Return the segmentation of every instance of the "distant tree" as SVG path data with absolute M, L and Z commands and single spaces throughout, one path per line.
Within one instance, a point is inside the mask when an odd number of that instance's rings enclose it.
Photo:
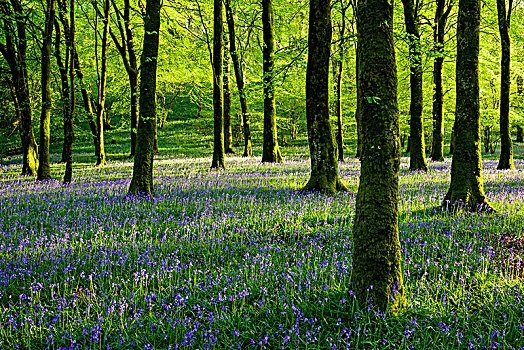
M 329 115 L 329 77 L 330 51 L 332 34 L 330 0 L 310 0 L 308 43 L 309 48 L 306 78 L 306 114 L 309 146 L 311 159 L 311 171 L 310 178 L 303 190 L 313 190 L 325 193 L 333 193 L 340 190 L 347 190 L 341 181 L 339 176 L 336 145 L 333 137 Z
M 223 11 L 222 0 L 214 0 L 214 27 L 213 50 L 213 82 L 214 90 L 213 97 L 214 119 L 214 148 L 211 168 L 225 168 L 224 128 L 223 117 L 223 32 Z M 231 40 L 235 40 L 233 36 Z
M 364 303 L 369 300 L 381 310 L 397 311 L 402 302 L 404 292 L 398 224 L 400 148 L 399 135 L 399 114 L 397 102 L 397 77 L 393 31 L 393 2 L 386 0 L 368 0 L 359 2 L 358 6 L 359 64 L 359 77 L 364 101 L 362 103 L 362 118 L 363 138 L 360 182 L 356 202 L 356 211 L 353 232 L 353 271 L 352 280 L 355 293 L 359 302 Z
M 10 0 L 10 2 L 4 0 L 0 2 L 0 10 L 3 15 L 3 34 L 5 38 L 5 44 L 0 42 L 0 50 L 9 67 L 14 87 L 15 108 L 20 122 L 20 131 L 23 155 L 22 171 L 22 175 L 33 175 L 37 173 L 38 165 L 38 148 L 33 132 L 31 104 L 29 90 L 27 63 L 27 47 L 28 41 L 26 31 L 26 12 L 19 0 Z
M 341 20 L 335 26 L 338 30 L 337 46 L 336 53 L 334 53 L 332 58 L 333 72 L 333 87 L 335 98 L 335 114 L 337 126 L 336 140 L 338 152 L 338 161 L 344 161 L 343 123 L 342 118 L 342 87 L 343 67 L 345 58 L 346 46 L 346 14 L 351 2 L 344 3 L 344 1 L 340 0 L 338 5 L 340 9 Z
M 139 194 L 149 196 L 154 194 L 153 179 L 152 174 L 153 170 L 155 129 L 156 129 L 157 117 L 156 89 L 157 83 L 157 66 L 159 43 L 160 20 L 161 0 L 146 0 L 146 13 L 144 19 L 144 34 L 143 49 L 141 61 L 141 73 L 139 107 L 139 118 L 137 138 L 136 153 L 134 160 L 133 172 L 133 176 L 130 187 L 129 193 L 135 195 Z
M 263 75 L 264 97 L 264 133 L 262 162 L 277 163 L 282 163 L 282 158 L 281 153 L 278 145 L 275 98 L 274 75 L 274 23 L 273 0 L 262 0 L 262 9 L 263 39 L 264 43 L 263 48 Z
M 431 161 L 444 161 L 443 151 L 444 147 L 444 131 L 443 108 L 443 88 L 442 73 L 445 55 L 445 40 L 446 26 L 449 15 L 453 7 L 455 0 L 450 0 L 446 5 L 446 0 L 436 0 L 436 4 L 435 21 L 433 29 L 434 37 L 434 46 L 435 54 L 433 76 L 435 87 L 433 99 L 433 131 L 431 157 Z
M 492 210 L 487 201 L 484 192 L 482 177 L 482 160 L 480 138 L 479 75 L 478 77 L 479 55 L 480 0 L 459 0 L 459 10 L 457 28 L 456 88 L 456 105 L 454 129 L 455 133 L 455 142 L 451 170 L 451 183 L 443 203 L 444 207 L 461 205 L 470 210 Z
M 243 157 L 253 157 L 251 134 L 250 123 L 250 119 L 248 111 L 245 84 L 244 72 L 240 60 L 239 53 L 237 49 L 235 24 L 232 6 L 231 5 L 231 0 L 225 0 L 224 2 L 226 13 L 226 18 L 229 34 L 230 53 L 233 63 L 236 81 L 242 112 L 242 119 L 244 138 L 245 143 Z M 215 21 L 216 19 L 216 13 L 215 15 Z
M 224 56 L 223 87 L 224 94 L 224 110 L 223 114 L 224 122 L 224 148 L 226 154 L 234 154 L 233 145 L 233 140 L 231 118 L 232 109 L 231 107 L 232 103 L 231 98 L 230 81 L 229 77 L 230 73 L 230 61 L 229 57 L 226 53 Z M 227 35 L 224 35 L 224 47 L 227 51 Z
M 37 178 L 40 181 L 51 179 L 49 152 L 50 142 L 50 127 L 52 102 L 51 97 L 52 91 L 50 81 L 50 75 L 52 40 L 55 16 L 55 0 L 46 0 L 45 27 L 43 35 L 43 41 L 41 51 L 41 84 L 42 106 L 40 120 L 40 145 L 39 164 Z
M 73 151 L 74 133 L 73 123 L 74 125 L 75 103 L 75 55 L 76 51 L 75 44 L 75 4 L 74 0 L 70 0 L 69 7 L 69 28 L 66 45 L 69 53 L 69 69 L 68 73 L 70 93 L 69 99 L 69 103 L 66 115 L 64 117 L 64 138 L 63 157 L 66 163 L 63 183 L 67 185 L 72 182 Z M 64 5 L 67 0 L 62 0 Z M 63 8 L 65 13 L 65 5 Z
M 93 5 L 97 13 L 97 17 L 101 15 L 103 24 L 101 48 L 101 56 L 99 74 L 98 97 L 96 113 L 96 119 L 95 123 L 96 127 L 96 141 L 98 146 L 96 155 L 97 159 L 96 164 L 98 166 L 102 166 L 107 164 L 104 141 L 104 120 L 105 114 L 106 92 L 107 70 L 107 55 L 109 32 L 110 6 L 109 0 L 103 0 L 103 13 L 100 13 L 97 2 L 93 2 Z M 98 35 L 96 27 L 95 38 L 95 49 L 97 64 L 98 69 Z
M 409 48 L 410 76 L 410 90 L 411 94 L 410 109 L 410 134 L 409 138 L 410 164 L 410 170 L 418 170 L 427 171 L 428 168 L 426 159 L 423 120 L 423 74 L 421 41 L 418 22 L 419 18 L 418 12 L 421 5 L 418 1 L 416 7 L 414 0 L 402 0 L 404 8 L 404 14 L 406 31 L 408 36 Z
M 515 167 L 513 160 L 513 149 L 511 137 L 511 131 L 509 118 L 510 102 L 510 87 L 511 83 L 510 70 L 511 55 L 510 48 L 510 38 L 509 34 L 511 19 L 513 0 L 509 0 L 507 12 L 506 7 L 505 0 L 497 0 L 498 23 L 501 42 L 501 80 L 500 103 L 500 125 L 501 153 L 497 169 L 514 169 Z

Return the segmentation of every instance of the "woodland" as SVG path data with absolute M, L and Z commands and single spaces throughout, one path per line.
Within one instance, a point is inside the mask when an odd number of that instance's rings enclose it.
M 524 65 L 524 4 L 519 0 L 309 0 L 212 0 L 0 0 L 0 331 L 0 348 L 12 349 L 186 349 L 279 349 L 515 349 L 524 347 L 524 302 L 519 292 L 524 276 L 524 156 Z

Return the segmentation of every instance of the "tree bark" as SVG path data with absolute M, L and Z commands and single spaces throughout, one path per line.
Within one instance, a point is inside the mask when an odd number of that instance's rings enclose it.
M 52 103 L 51 98 L 52 91 L 50 81 L 50 61 L 55 12 L 55 0 L 47 0 L 47 6 L 45 16 L 45 26 L 41 51 L 41 83 L 42 105 L 40 120 L 40 144 L 39 165 L 38 169 L 37 180 L 41 181 L 51 179 L 50 162 L 49 158 L 50 146 L 50 124 Z
M 277 130 L 275 96 L 274 77 L 274 23 L 273 0 L 262 0 L 262 12 L 263 34 L 264 47 L 263 48 L 263 75 L 264 97 L 264 130 L 263 151 L 262 162 L 275 163 L 282 163 L 282 156 L 278 145 Z
M 68 72 L 70 92 L 69 102 L 67 114 L 64 118 L 64 149 L 65 151 L 64 156 L 66 164 L 63 183 L 66 185 L 70 184 L 72 180 L 73 152 L 74 132 L 73 128 L 75 108 L 75 56 L 76 52 L 75 43 L 75 13 L 74 9 L 75 7 L 74 0 L 70 0 L 69 16 L 70 14 L 69 22 L 68 39 L 66 43 L 70 61 L 69 64 L 69 72 Z
M 445 0 L 437 0 L 437 6 L 435 14 L 435 22 L 433 30 L 434 32 L 435 58 L 433 76 L 435 87 L 433 99 L 433 132 L 431 158 L 432 161 L 443 161 L 444 159 L 443 151 L 444 147 L 444 133 L 443 110 L 443 93 L 442 74 L 444 59 L 445 30 L 448 17 L 452 7 L 452 3 L 448 5 L 447 10 L 445 4 Z
M 456 209 L 464 208 L 468 210 L 492 210 L 487 201 L 484 192 L 482 177 L 482 160 L 480 138 L 479 81 L 478 75 L 479 53 L 480 0 L 459 0 L 459 9 L 457 29 L 456 87 L 456 106 L 454 130 L 456 140 L 451 169 L 451 183 L 442 205 L 447 208 Z
M 223 13 L 222 0 L 214 0 L 214 27 L 213 50 L 213 85 L 214 89 L 213 96 L 214 118 L 214 148 L 211 169 L 221 168 L 225 168 L 224 128 L 223 113 L 223 99 L 224 95 L 223 90 Z M 234 36 L 229 39 L 234 41 Z
M 150 196 L 154 194 L 153 177 L 152 178 L 154 155 L 154 144 L 157 115 L 156 90 L 157 78 L 156 80 L 159 40 L 161 0 L 147 0 L 146 5 L 146 15 L 144 18 L 144 34 L 143 49 L 141 61 L 141 74 L 139 108 L 139 119 L 136 150 L 133 169 L 133 176 L 130 187 L 129 193 L 133 195 L 141 195 Z
M 360 45 L 357 39 L 356 48 L 356 62 L 355 66 L 356 72 L 356 81 L 357 99 L 355 115 L 356 122 L 357 136 L 357 150 L 355 155 L 355 159 L 356 158 L 360 159 L 362 154 L 363 135 L 362 124 L 362 105 L 363 99 L 360 81 L 359 74 L 359 69 Z
M 410 109 L 410 136 L 409 140 L 410 152 L 410 170 L 415 171 L 427 171 L 428 167 L 426 159 L 423 120 L 423 75 L 421 43 L 418 23 L 418 15 L 414 0 L 403 0 L 405 23 L 406 31 L 408 35 L 409 44 L 410 78 L 410 90 L 411 94 Z
M 226 13 L 226 19 L 228 27 L 230 40 L 229 39 L 230 49 L 230 53 L 233 63 L 237 87 L 238 90 L 242 113 L 242 118 L 244 138 L 244 150 L 243 157 L 251 157 L 253 156 L 250 125 L 250 119 L 248 111 L 245 88 L 244 75 L 242 67 L 236 46 L 236 41 L 235 26 L 232 8 L 231 5 L 231 0 L 225 0 L 224 2 Z
M 521 143 L 524 142 L 524 130 L 521 126 L 517 125 L 517 136 L 516 141 L 517 143 Z
M 511 137 L 511 131 L 509 118 L 510 104 L 510 88 L 511 84 L 510 69 L 511 56 L 510 49 L 510 38 L 509 34 L 513 1 L 509 0 L 507 15 L 506 10 L 505 0 L 497 0 L 498 23 L 501 40 L 501 75 L 500 108 L 500 126 L 501 152 L 497 169 L 501 170 L 506 169 L 515 169 L 513 158 L 513 147 Z
M 60 46 L 61 34 L 60 26 L 58 20 L 54 19 L 55 31 L 55 51 L 54 53 L 59 71 L 60 75 L 61 85 L 61 99 L 62 107 L 63 129 L 64 137 L 67 131 L 67 126 L 65 122 L 67 114 L 68 114 L 70 93 L 69 84 L 68 68 L 70 51 L 67 45 L 68 41 L 66 38 L 66 55 L 65 60 L 62 58 Z M 65 162 L 66 155 L 66 151 L 65 136 L 63 145 L 61 162 Z M 68 38 L 69 33 L 63 37 Z M 66 31 L 64 28 L 64 32 Z
M 397 78 L 393 34 L 393 3 L 386 0 L 360 0 L 358 6 L 358 17 L 357 21 L 360 49 L 359 56 L 360 62 L 359 77 L 363 96 L 362 109 L 363 144 L 361 162 L 361 177 L 356 202 L 356 211 L 353 232 L 353 287 L 359 303 L 371 302 L 376 307 L 396 313 L 403 302 L 404 291 L 398 225 L 399 177 L 400 158 L 399 137 L 399 114 L 397 102 Z
M 336 152 L 336 145 L 333 137 L 329 115 L 329 74 L 330 50 L 332 35 L 330 0 L 310 0 L 310 6 L 308 44 L 309 49 L 306 78 L 306 112 L 308 137 L 311 160 L 311 171 L 310 178 L 304 188 L 305 191 L 319 191 L 323 193 L 333 193 L 340 190 L 347 190 L 340 180 Z

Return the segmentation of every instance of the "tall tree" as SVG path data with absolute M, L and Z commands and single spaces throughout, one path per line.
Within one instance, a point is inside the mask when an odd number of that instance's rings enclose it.
M 433 29 L 434 37 L 434 44 L 435 56 L 433 75 L 434 84 L 433 109 L 433 131 L 431 157 L 431 161 L 444 161 L 443 151 L 444 147 L 444 132 L 443 109 L 443 89 L 442 74 L 445 52 L 444 54 L 445 37 L 445 33 L 447 21 L 455 0 L 450 0 L 446 6 L 446 0 L 436 0 L 437 5 L 435 15 L 435 21 Z
M 32 175 L 37 173 L 38 165 L 38 147 L 33 133 L 32 116 L 29 89 L 27 62 L 27 51 L 26 14 L 20 0 L 10 0 L 10 2 L 3 0 L 0 4 L 3 15 L 3 30 L 6 43 L 0 45 L 0 50 L 9 67 L 14 87 L 14 96 L 17 109 L 18 118 L 20 122 L 20 131 L 23 155 L 22 175 Z
M 105 113 L 106 91 L 107 69 L 107 55 L 109 32 L 110 6 L 109 0 L 104 0 L 103 5 L 102 23 L 103 23 L 101 50 L 101 57 L 99 73 L 98 98 L 96 113 L 96 141 L 98 146 L 96 155 L 97 159 L 96 164 L 98 166 L 102 166 L 107 164 L 104 141 L 104 121 Z M 95 44 L 97 67 L 98 69 L 98 51 L 97 47 L 98 37 L 98 32 L 95 32 Z M 99 11 L 97 2 L 96 1 L 92 3 L 97 13 L 97 20 Z
M 421 5 L 418 0 L 416 7 L 414 0 L 403 0 L 405 25 L 409 43 L 410 83 L 411 100 L 410 103 L 410 134 L 409 138 L 410 150 L 410 170 L 420 170 L 427 171 L 428 168 L 426 159 L 423 120 L 423 78 L 422 55 L 421 41 L 418 22 L 418 12 Z
M 118 30 L 120 34 L 121 42 L 118 39 L 114 33 L 110 30 L 110 34 L 117 49 L 120 54 L 124 64 L 128 78 L 130 89 L 131 135 L 131 151 L 130 155 L 132 158 L 135 154 L 136 144 L 136 136 L 139 116 L 138 105 L 138 90 L 139 92 L 138 77 L 139 73 L 137 59 L 134 44 L 134 37 L 130 23 L 130 11 L 131 9 L 130 0 L 124 0 L 124 5 L 123 14 L 114 1 L 112 3 L 116 13 Z
M 345 5 L 343 0 L 339 1 L 341 18 L 335 27 L 338 28 L 338 40 L 337 54 L 332 56 L 333 74 L 333 87 L 335 98 L 335 113 L 337 128 L 336 140 L 338 152 L 338 161 L 344 161 L 343 123 L 342 118 L 342 80 L 343 66 L 345 58 L 346 45 L 346 13 L 351 3 L 348 1 Z
M 482 177 L 482 161 L 480 137 L 479 80 L 478 72 L 479 60 L 480 0 L 459 0 L 459 8 L 457 28 L 456 88 L 456 105 L 454 129 L 455 133 L 455 147 L 453 155 L 451 170 L 451 183 L 448 191 L 444 199 L 443 206 L 448 207 L 463 206 L 470 210 L 492 210 L 487 201 L 484 192 Z
M 372 304 L 383 310 L 389 309 L 396 312 L 402 302 L 404 292 L 398 224 L 400 148 L 399 135 L 399 114 L 397 102 L 397 76 L 393 35 L 393 2 L 386 0 L 359 0 L 357 22 L 360 48 L 359 55 L 359 77 L 364 101 L 362 105 L 363 144 L 361 162 L 361 174 L 356 203 L 356 211 L 353 232 L 353 287 L 359 302 L 363 303 L 372 298 Z
M 211 168 L 225 168 L 224 128 L 223 117 L 223 99 L 224 95 L 223 90 L 223 12 L 222 0 L 214 0 L 214 27 L 213 50 L 213 85 L 214 89 L 213 96 L 214 120 L 214 148 Z M 234 41 L 234 37 L 229 39 Z
M 97 138 L 97 127 L 96 129 L 93 101 L 90 93 L 87 89 L 88 84 L 85 82 L 84 75 L 81 68 L 78 54 L 76 50 L 70 52 L 70 48 L 67 43 L 71 41 L 71 28 L 70 19 L 66 18 L 69 11 L 67 8 L 67 1 L 63 0 L 57 0 L 58 6 L 59 19 L 62 24 L 64 36 L 66 44 L 66 65 L 60 65 L 62 61 L 60 57 L 59 46 L 55 51 L 55 55 L 57 59 L 57 63 L 61 72 L 62 87 L 63 95 L 65 90 L 65 82 L 70 78 L 67 76 L 69 56 L 71 53 L 73 60 L 74 70 L 82 96 L 84 109 L 87 115 L 89 125 L 91 133 L 93 136 L 93 142 L 95 149 L 95 155 L 99 154 Z M 67 105 L 64 110 L 64 140 L 67 138 L 66 134 L 69 127 L 66 123 L 67 119 L 65 115 L 67 115 Z M 66 162 L 68 150 L 67 151 L 68 144 L 64 142 L 62 154 L 62 162 Z M 64 94 L 62 98 L 64 102 L 69 101 Z M 71 86 L 70 91 L 75 90 Z M 67 72 L 64 76 L 63 72 Z
M 157 83 L 157 65 L 159 40 L 161 0 L 147 0 L 146 5 L 146 14 L 144 18 L 144 34 L 143 49 L 141 61 L 141 73 L 139 107 L 139 120 L 137 137 L 136 154 L 134 159 L 133 176 L 130 187 L 129 193 L 135 195 L 139 194 L 146 195 L 152 195 L 154 191 L 152 174 L 153 170 L 154 151 L 154 142 L 157 117 L 156 87 Z
M 231 98 L 230 81 L 229 77 L 230 71 L 230 60 L 228 55 L 224 53 L 224 60 L 223 83 L 223 95 L 224 100 L 223 104 L 224 108 L 223 112 L 224 126 L 224 148 L 226 154 L 234 154 L 233 145 L 233 140 L 231 120 L 231 115 L 232 111 L 231 107 L 232 103 Z M 224 35 L 224 49 L 227 50 L 227 35 Z
M 264 129 L 262 162 L 277 163 L 282 163 L 282 157 L 278 144 L 277 133 L 276 110 L 274 84 L 274 24 L 273 0 L 262 0 L 262 9 L 263 39 L 264 43 L 263 48 L 263 75 L 264 97 Z
M 69 15 L 69 33 L 66 44 L 69 55 L 69 82 L 70 94 L 68 102 L 69 102 L 67 113 L 64 117 L 64 159 L 66 163 L 64 177 L 64 184 L 69 184 L 72 180 L 73 151 L 74 133 L 73 125 L 74 121 L 75 105 L 75 55 L 76 51 L 75 44 L 75 5 L 74 0 L 70 0 Z
M 52 36 L 54 27 L 55 13 L 55 0 L 47 0 L 47 5 L 45 15 L 45 26 L 41 51 L 41 84 L 42 106 L 40 120 L 40 145 L 39 164 L 37 178 L 39 181 L 51 179 L 49 153 L 50 141 L 50 124 L 52 103 L 51 98 L 50 70 L 51 60 Z
M 355 69 L 356 91 L 356 102 L 355 119 L 356 123 L 357 145 L 357 150 L 354 158 L 361 158 L 362 150 L 362 141 L 363 137 L 362 128 L 362 103 L 363 99 L 361 89 L 361 85 L 359 79 L 359 67 L 360 47 L 358 39 L 354 41 L 355 55 Z M 350 0 L 350 4 L 352 8 L 353 12 L 353 16 L 358 22 L 357 13 L 357 0 Z M 352 25 L 352 34 L 358 37 L 358 33 L 356 31 Z
M 306 114 L 309 146 L 311 159 L 311 171 L 310 178 L 303 190 L 313 190 L 325 193 L 333 193 L 340 190 L 347 190 L 340 180 L 338 165 L 336 147 L 331 128 L 329 113 L 329 75 L 330 53 L 332 34 L 330 0 L 310 0 L 308 43 L 309 47 L 306 80 Z
M 498 23 L 501 42 L 501 80 L 500 103 L 500 126 L 501 152 L 497 169 L 514 169 L 515 167 L 513 160 L 513 150 L 509 117 L 510 103 L 510 87 L 511 83 L 510 70 L 511 55 L 510 48 L 510 38 L 509 34 L 511 19 L 513 0 L 509 0 L 507 12 L 505 0 L 497 0 Z
M 253 157 L 251 136 L 250 119 L 248 111 L 246 94 L 244 77 L 244 73 L 236 43 L 236 36 L 235 23 L 231 4 L 231 0 L 225 0 L 224 2 L 226 13 L 226 18 L 229 34 L 230 53 L 233 63 L 237 87 L 241 106 L 244 137 L 244 150 L 243 157 Z

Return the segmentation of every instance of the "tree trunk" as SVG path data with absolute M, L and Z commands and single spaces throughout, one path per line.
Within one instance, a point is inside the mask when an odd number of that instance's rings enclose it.
M 459 0 L 459 9 L 457 29 L 456 87 L 456 107 L 454 128 L 456 135 L 456 140 L 451 169 L 451 183 L 442 205 L 447 208 L 457 209 L 463 207 L 469 210 L 492 210 L 487 201 L 484 192 L 482 177 L 482 158 L 480 144 L 479 77 L 478 79 L 479 51 L 480 0 Z
M 117 20 L 116 21 L 122 42 L 119 41 L 113 31 L 109 27 L 109 32 L 118 51 L 121 57 L 128 76 L 130 92 L 131 146 L 130 157 L 134 157 L 136 148 L 136 138 L 139 115 L 138 104 L 138 95 L 139 91 L 138 80 L 138 67 L 135 49 L 134 48 L 134 38 L 130 23 L 130 12 L 131 8 L 129 0 L 124 0 L 123 16 L 117 6 L 115 1 L 112 2 Z
M 355 60 L 356 62 L 355 66 L 356 72 L 356 81 L 357 99 L 355 115 L 356 122 L 357 136 L 357 149 L 355 157 L 356 158 L 360 159 L 362 155 L 363 132 L 362 127 L 362 105 L 363 99 L 360 81 L 359 66 L 360 49 L 360 45 L 357 39 L 356 48 L 356 56 Z
M 403 0 L 405 22 L 406 30 L 409 39 L 410 83 L 411 98 L 410 105 L 410 136 L 409 140 L 410 152 L 410 170 L 415 171 L 421 170 L 426 172 L 428 168 L 426 159 L 423 120 L 423 77 L 422 56 L 420 35 L 418 25 L 418 9 L 415 8 L 414 0 Z
M 139 103 L 140 113 L 137 137 L 136 154 L 134 159 L 133 176 L 130 187 L 129 193 L 133 195 L 143 195 L 150 196 L 154 194 L 153 179 L 154 142 L 157 116 L 156 91 L 157 60 L 158 56 L 159 40 L 160 20 L 161 0 L 147 0 L 146 5 L 146 15 L 144 18 L 144 37 L 141 64 L 140 98 Z
M 214 89 L 213 96 L 214 120 L 214 148 L 211 169 L 221 168 L 225 168 L 224 128 L 223 113 L 223 99 L 224 95 L 223 90 L 223 27 L 222 0 L 214 0 L 214 27 L 213 50 L 213 85 Z M 234 35 L 229 39 L 234 41 Z
M 22 175 L 33 175 L 37 173 L 38 165 L 38 147 L 36 143 L 33 131 L 27 68 L 27 48 L 26 25 L 23 8 L 21 4 L 18 0 L 11 0 L 12 10 L 6 2 L 3 5 L 3 9 L 7 18 L 4 21 L 4 36 L 6 41 L 5 45 L 0 45 L 0 49 L 9 66 L 15 91 L 15 103 L 18 107 L 17 113 L 20 120 L 20 132 L 23 154 Z M 14 29 L 13 24 L 16 26 L 16 35 Z
M 278 143 L 277 134 L 276 111 L 275 99 L 274 76 L 274 23 L 273 0 L 262 0 L 262 12 L 263 34 L 264 45 L 263 48 L 263 75 L 264 97 L 264 134 L 262 162 L 277 163 L 282 163 L 282 158 Z
M 103 26 L 103 30 L 101 50 L 101 57 L 100 78 L 98 92 L 98 106 L 96 115 L 96 119 L 98 151 L 96 165 L 99 166 L 107 165 L 104 142 L 104 117 L 105 113 L 106 91 L 107 61 L 108 36 L 109 26 L 109 13 L 110 5 L 109 0 L 104 0 Z M 98 6 L 95 2 L 93 6 Z
M 336 140 L 338 152 L 338 160 L 343 162 L 344 160 L 343 124 L 342 117 L 342 81 L 343 65 L 345 57 L 346 14 L 347 9 L 350 5 L 349 1 L 347 5 L 344 5 L 342 0 L 340 1 L 341 11 L 341 20 L 338 26 L 338 58 L 334 60 L 333 74 L 334 76 L 334 94 L 336 99 L 335 106 L 335 111 L 337 122 L 337 129 Z
M 39 164 L 37 178 L 40 181 L 51 179 L 49 154 L 50 140 L 50 123 L 52 102 L 51 97 L 52 92 L 50 82 L 50 61 L 51 51 L 55 12 L 55 0 L 47 0 L 47 7 L 45 15 L 45 26 L 42 46 L 41 51 L 42 55 L 41 64 L 41 83 L 42 107 L 40 121 L 40 145 Z
M 75 23 L 74 0 L 70 0 L 69 16 L 70 15 L 68 32 L 67 49 L 69 53 L 69 80 L 70 93 L 68 110 L 64 120 L 64 145 L 65 155 L 64 159 L 66 163 L 63 183 L 66 185 L 70 184 L 72 180 L 73 150 L 74 135 L 73 122 L 74 124 L 75 102 L 75 56 L 76 52 L 75 45 Z
M 506 9 L 505 0 L 497 0 L 498 19 L 499 29 L 501 40 L 501 71 L 500 124 L 501 152 L 497 169 L 501 170 L 506 169 L 514 169 L 515 167 L 513 160 L 513 147 L 511 137 L 511 131 L 509 118 L 510 102 L 510 84 L 511 86 L 510 67 L 511 56 L 510 49 L 510 35 L 509 37 L 510 24 L 513 1 L 509 0 L 508 12 L 506 17 Z
M 340 190 L 347 190 L 340 180 L 336 155 L 336 146 L 332 133 L 329 115 L 329 69 L 332 32 L 330 9 L 330 0 L 310 0 L 310 6 L 308 44 L 309 49 L 306 78 L 306 112 L 308 137 L 311 160 L 311 170 L 310 179 L 303 189 L 307 191 L 313 190 L 325 193 L 333 193 Z
M 455 144 L 455 132 L 456 131 L 452 130 L 450 142 L 450 148 L 449 153 L 451 156 L 454 152 Z
M 64 65 L 64 61 L 61 55 L 60 44 L 61 37 L 61 33 L 59 24 L 58 20 L 54 19 L 55 31 L 55 51 L 54 53 L 59 70 L 61 83 L 61 99 L 62 107 L 63 129 L 64 137 L 67 131 L 67 126 L 65 122 L 69 109 L 69 104 L 70 92 L 69 85 L 68 68 Z M 66 51 L 65 64 L 68 65 L 69 63 L 69 57 L 70 51 L 67 46 L 69 41 L 66 38 Z M 61 162 L 65 162 L 66 154 L 66 149 L 65 136 L 63 145 Z M 69 34 L 63 36 L 68 38 Z
M 231 98 L 231 94 L 229 81 L 230 63 L 227 55 L 224 55 L 224 70 L 223 79 L 224 101 L 224 110 L 223 114 L 224 118 L 224 148 L 226 154 L 234 154 L 233 145 L 233 141 L 231 119 L 231 104 L 232 106 Z
M 251 157 L 253 156 L 249 116 L 245 89 L 244 74 L 236 46 L 236 39 L 234 18 L 231 6 L 231 0 L 226 0 L 224 1 L 226 12 L 226 17 L 230 39 L 229 41 L 230 45 L 230 53 L 233 63 L 237 87 L 238 90 L 242 113 L 242 118 L 244 138 L 245 144 L 243 156 L 246 157 Z
M 437 0 L 437 6 L 435 14 L 435 24 L 433 29 L 434 33 L 434 40 L 436 59 L 435 57 L 433 76 L 435 87 L 433 99 L 433 132 L 431 158 L 432 161 L 443 161 L 444 159 L 443 151 L 444 145 L 444 133 L 443 110 L 443 97 L 442 74 L 444 59 L 444 43 L 446 23 L 452 6 L 452 3 L 448 5 L 448 9 L 445 8 L 445 0 Z
M 85 87 L 89 85 L 84 82 L 84 76 L 80 64 L 78 54 L 75 50 L 71 52 L 76 75 L 80 88 L 83 100 L 83 106 L 86 113 L 91 133 L 93 137 L 93 142 L 95 149 L 95 155 L 99 154 L 97 138 L 96 136 L 97 132 L 93 103 L 89 93 Z M 66 16 L 67 11 L 68 12 L 65 0 L 58 0 L 59 11 L 58 12 L 60 21 L 64 29 L 65 42 L 70 42 L 71 30 L 69 21 Z M 68 152 L 67 148 L 68 146 L 64 141 L 64 145 L 62 153 L 62 162 L 66 162 L 66 158 Z M 64 118 L 64 139 L 65 141 L 67 130 L 69 127 L 65 122 L 66 118 Z M 74 91 L 73 86 L 70 91 Z M 67 53 L 65 57 L 69 57 Z
M 521 126 L 517 125 L 517 137 L 516 141 L 517 143 L 521 143 L 524 142 L 524 130 Z
M 402 304 L 404 292 L 398 225 L 399 177 L 400 158 L 399 137 L 399 114 L 397 102 L 397 77 L 392 25 L 393 21 L 393 4 L 385 0 L 367 0 L 358 3 L 358 30 L 361 47 L 360 56 L 360 78 L 362 92 L 366 99 L 362 104 L 363 148 L 360 182 L 356 202 L 356 211 L 353 232 L 353 287 L 359 302 L 364 304 L 371 299 L 373 305 L 384 311 L 396 312 Z

